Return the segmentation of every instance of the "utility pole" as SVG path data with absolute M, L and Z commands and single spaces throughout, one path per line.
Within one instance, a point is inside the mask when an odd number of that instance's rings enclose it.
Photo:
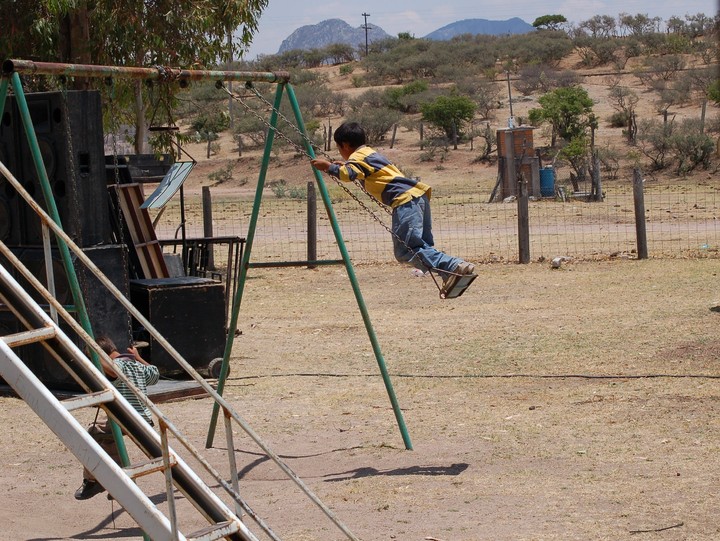
M 367 18 L 371 15 L 365 12 L 361 14 L 364 18 L 364 24 L 362 28 L 365 30 L 365 55 L 368 56 L 368 32 L 370 29 L 369 25 L 368 27 Z
M 512 101 L 512 96 L 510 78 L 510 72 L 506 70 L 507 80 L 507 84 L 509 100 L 509 104 L 510 116 L 508 120 L 508 126 L 510 129 L 514 128 L 514 119 Z

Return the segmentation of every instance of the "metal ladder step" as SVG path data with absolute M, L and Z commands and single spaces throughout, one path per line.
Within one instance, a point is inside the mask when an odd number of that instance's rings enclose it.
M 10 347 L 17 347 L 51 339 L 57 337 L 56 329 L 53 327 L 42 327 L 44 328 L 34 329 L 12 334 L 1 337 L 4 342 Z
M 166 470 L 163 457 L 158 457 L 153 459 L 128 466 L 124 470 L 127 474 L 127 475 L 133 479 L 146 475 Z M 177 465 L 177 462 L 174 455 L 169 455 L 169 464 L 171 468 Z
M 82 408 L 91 407 L 110 402 L 114 400 L 114 395 L 111 389 L 106 389 L 101 391 L 67 399 L 61 402 L 67 411 L 73 411 Z
M 215 541 L 236 533 L 240 530 L 239 521 L 226 521 L 211 525 L 186 536 L 187 541 Z

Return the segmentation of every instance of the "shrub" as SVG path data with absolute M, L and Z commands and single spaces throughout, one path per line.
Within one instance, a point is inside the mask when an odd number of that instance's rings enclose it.
M 227 181 L 232 180 L 233 176 L 234 164 L 232 163 L 227 164 L 227 165 L 208 174 L 208 179 L 212 181 L 215 185 L 220 184 Z
M 603 171 L 607 174 L 610 179 L 617 179 L 618 172 L 620 168 L 620 156 L 617 150 L 607 145 L 605 147 L 597 149 L 598 157 Z
M 710 159 L 715 148 L 713 140 L 708 136 L 700 132 L 700 128 L 699 121 L 695 119 L 684 119 L 680 124 L 668 138 L 670 147 L 677 161 L 676 173 L 681 174 L 686 174 L 698 167 L 709 168 L 710 164 Z
M 356 121 L 361 124 L 365 130 L 369 144 L 378 143 L 385 135 L 400 119 L 403 116 L 397 111 L 384 107 L 364 106 L 348 115 L 347 121 Z
M 643 155 L 650 159 L 651 165 L 651 170 L 656 171 L 664 169 L 668 164 L 668 156 L 671 148 L 670 141 L 670 136 L 673 130 L 673 122 L 665 124 L 656 119 L 642 119 L 638 124 L 637 140 L 638 144 L 638 148 Z
M 276 198 L 280 199 L 285 198 L 301 200 L 307 200 L 307 190 L 306 186 L 293 186 L 288 184 L 286 180 L 281 179 L 279 180 L 270 182 L 269 186 Z
M 193 130 L 202 134 L 210 132 L 215 133 L 219 133 L 226 130 L 229 126 L 230 119 L 227 110 L 214 110 L 216 111 L 203 112 L 192 120 L 191 125 Z
M 615 128 L 620 128 L 627 127 L 628 123 L 628 119 L 626 114 L 622 112 L 614 112 L 608 120 L 610 127 Z
M 424 104 L 421 108 L 423 119 L 441 129 L 445 134 L 447 138 L 452 140 L 454 135 L 461 136 L 463 132 L 463 124 L 472 120 L 476 108 L 474 103 L 467 96 L 440 96 L 432 102 Z

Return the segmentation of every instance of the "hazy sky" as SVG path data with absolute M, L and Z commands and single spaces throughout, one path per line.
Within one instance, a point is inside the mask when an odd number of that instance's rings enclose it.
M 276 54 L 283 40 L 299 27 L 317 23 L 325 19 L 338 18 L 357 28 L 365 24 L 361 13 L 369 13 L 368 22 L 378 26 L 394 37 L 401 32 L 408 32 L 417 37 L 422 37 L 447 24 L 463 19 L 478 18 L 492 20 L 504 20 L 517 17 L 530 24 L 539 16 L 549 14 L 563 14 L 570 22 L 577 23 L 598 15 L 608 15 L 616 17 L 621 13 L 637 14 L 641 13 L 666 19 L 674 15 L 683 17 L 687 14 L 703 13 L 712 17 L 718 10 L 717 0 L 595 0 L 546 0 L 542 2 L 527 0 L 448 0 L 442 3 L 435 0 L 366 0 L 354 3 L 348 1 L 318 0 L 311 2 L 300 0 L 269 0 L 268 6 L 262 14 L 258 30 L 246 59 L 253 59 L 259 54 Z

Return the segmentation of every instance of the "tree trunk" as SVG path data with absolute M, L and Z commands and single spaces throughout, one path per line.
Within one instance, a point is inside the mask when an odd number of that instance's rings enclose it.
M 135 107 L 136 120 L 135 127 L 135 152 L 138 154 L 142 154 L 146 153 L 145 148 L 145 139 L 147 132 L 145 113 L 142 92 L 142 86 L 143 82 L 137 79 L 134 83 Z
M 59 35 L 59 48 L 60 62 L 64 63 L 79 64 L 92 64 L 92 59 L 89 47 L 90 39 L 89 16 L 87 6 L 83 2 L 78 8 L 69 12 L 60 22 Z M 74 78 L 72 84 L 72 88 L 76 90 L 84 90 L 90 88 L 89 79 L 85 78 Z

